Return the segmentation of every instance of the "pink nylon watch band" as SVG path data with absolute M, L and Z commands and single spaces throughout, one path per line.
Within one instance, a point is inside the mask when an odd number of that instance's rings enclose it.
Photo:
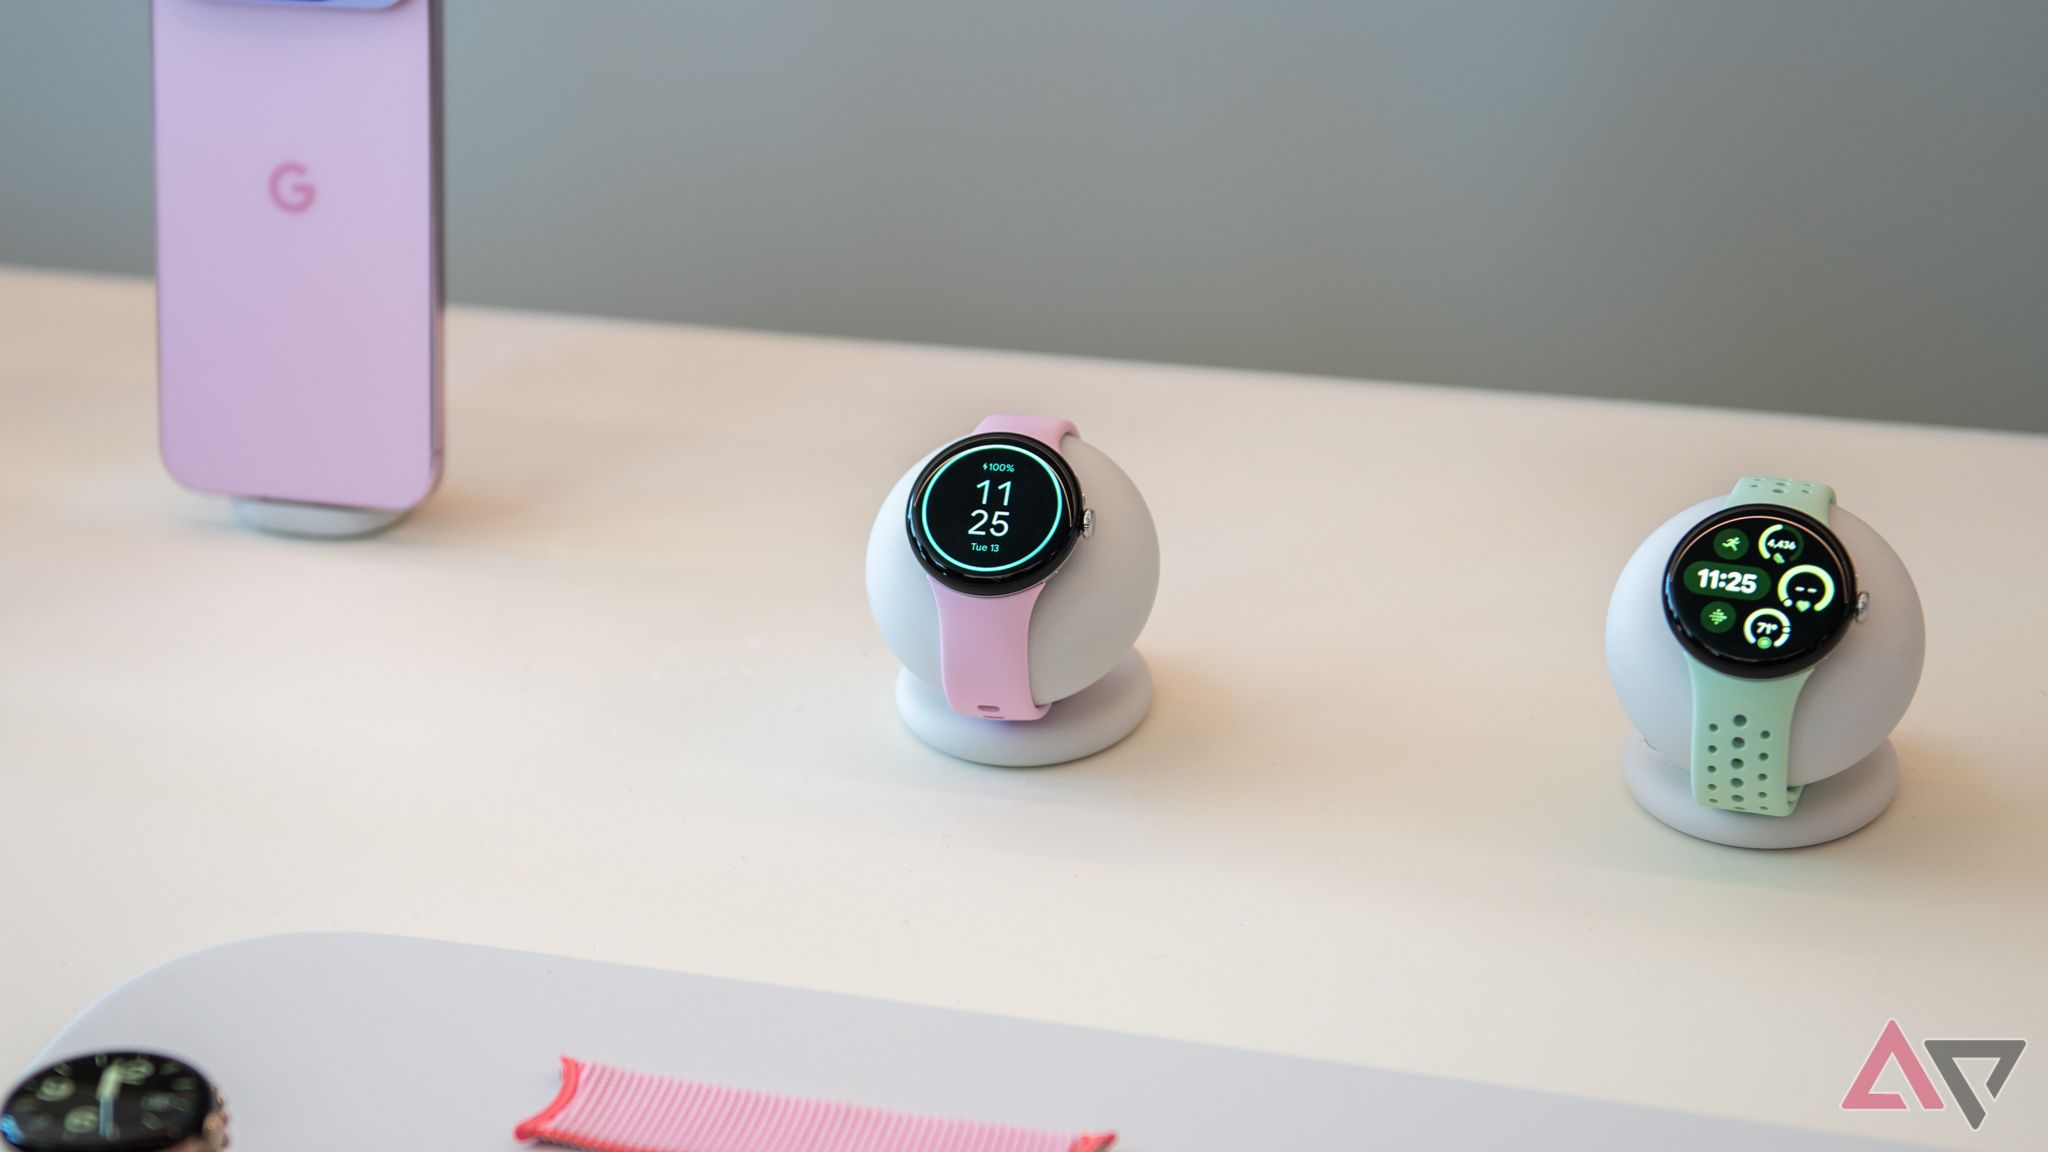
M 1060 1134 L 953 1119 L 920 1116 L 846 1104 L 722 1087 L 635 1072 L 563 1057 L 562 1088 L 548 1108 L 515 1129 L 515 1138 L 598 1152 L 1102 1152 L 1114 1144 L 1115 1134 Z
M 1035 702 L 1030 685 L 1029 624 L 1044 583 L 1001 597 L 975 596 L 953 590 L 927 575 L 939 613 L 941 683 L 950 708 L 961 715 L 991 719 L 1023 721 L 1042 719 L 1050 709 Z M 974 434 L 1005 433 L 1035 438 L 1058 453 L 1064 437 L 1079 434 L 1072 421 L 1030 416 L 991 415 L 978 424 Z

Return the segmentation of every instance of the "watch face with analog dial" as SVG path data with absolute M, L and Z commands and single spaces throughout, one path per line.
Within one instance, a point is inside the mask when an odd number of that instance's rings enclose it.
M 1045 579 L 1067 558 L 1081 532 L 1083 508 L 1079 483 L 1062 457 L 1035 438 L 1004 433 L 971 436 L 939 452 L 922 471 L 913 485 L 907 513 L 907 528 L 912 548 L 927 571 L 944 585 L 967 594 L 997 596 L 1019 591 Z
M 1749 505 L 1717 511 L 1687 532 L 1669 560 L 1665 581 L 1666 617 L 1681 644 L 1708 666 L 1731 675 L 1760 679 L 1781 677 L 1815 665 L 1840 641 L 1855 611 L 1858 595 L 1853 568 L 1845 549 L 1824 524 L 1792 509 L 1774 505 Z
M 109 1052 L 78 1057 L 38 1071 L 15 1088 L 0 1110 L 0 1138 L 19 1152 L 160 1152 L 201 1134 L 215 1103 L 214 1089 L 201 1073 L 177 1059 L 151 1053 Z

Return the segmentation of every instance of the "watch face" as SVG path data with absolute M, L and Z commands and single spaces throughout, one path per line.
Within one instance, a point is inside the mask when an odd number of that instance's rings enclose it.
M 1066 559 L 1081 531 L 1082 497 L 1076 477 L 1061 456 L 1033 438 L 1008 434 L 984 434 L 961 441 L 938 453 L 913 484 L 906 524 L 913 549 L 928 572 L 945 585 L 968 594 L 997 596 L 1019 591 L 1046 578 Z
M 1858 594 L 1853 569 L 1839 540 L 1819 521 L 1779 505 L 1749 505 L 1717 511 L 1688 532 L 1670 558 L 1665 581 L 1665 604 L 1668 620 L 1681 643 L 1708 666 L 1731 675 L 1758 679 L 1784 676 L 1816 664 L 1840 640 L 1855 609 Z
M 199 1135 L 215 1101 L 214 1090 L 202 1074 L 180 1061 L 152 1053 L 116 1052 L 79 1057 L 39 1071 L 17 1086 L 0 1112 L 0 1135 L 10 1147 L 27 1152 L 158 1152 Z

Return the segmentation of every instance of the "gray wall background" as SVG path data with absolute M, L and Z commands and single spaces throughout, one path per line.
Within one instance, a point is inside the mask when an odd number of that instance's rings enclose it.
M 775 329 L 2048 430 L 2048 3 L 1974 0 L 785 0 L 446 0 L 451 294 L 468 301 Z M 144 0 L 0 0 L 0 261 L 145 273 L 151 258 L 147 20 Z

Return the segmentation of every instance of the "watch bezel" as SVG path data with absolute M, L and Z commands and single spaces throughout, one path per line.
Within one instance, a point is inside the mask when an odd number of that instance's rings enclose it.
M 926 573 L 945 587 L 968 595 L 996 597 L 1014 594 L 1048 580 L 1066 562 L 1082 534 L 1085 503 L 1078 477 L 1059 451 L 1034 437 L 1004 432 L 974 434 L 945 446 L 928 460 L 912 484 L 905 511 L 905 530 L 913 553 Z M 948 561 L 920 530 L 920 506 L 935 476 L 961 455 L 995 443 L 1023 450 L 1046 461 L 1061 491 L 1063 507 L 1052 538 L 1030 560 L 1016 569 L 997 574 L 968 571 Z
M 1833 652 L 1853 625 L 1860 589 L 1851 554 L 1830 527 L 1819 519 L 1785 504 L 1754 502 L 1720 508 L 1706 516 L 1685 531 L 1667 558 L 1660 594 L 1666 622 L 1679 644 L 1691 657 L 1714 670 L 1737 678 L 1774 681 L 1813 667 Z M 1844 606 L 1837 625 L 1811 650 L 1793 658 L 1771 661 L 1742 660 L 1711 649 L 1697 634 L 1689 614 L 1679 611 L 1674 583 L 1683 579 L 1681 561 L 1705 535 L 1716 531 L 1728 521 L 1748 516 L 1769 516 L 1794 525 L 1830 554 L 1842 574 L 1842 586 L 1837 593 Z
M 0 1100 L 0 1129 L 0 1147 L 17 1152 L 166 1152 L 208 1135 L 207 1121 L 221 1110 L 221 1098 L 211 1078 L 183 1057 L 142 1049 L 100 1049 L 49 1062 L 17 1080 Z M 30 1085 L 54 1073 L 59 1067 L 94 1061 L 103 1056 L 127 1058 L 140 1057 L 157 1063 L 174 1062 L 199 1081 L 198 1097 L 207 1105 L 189 1129 L 166 1134 L 153 1141 L 86 1148 L 76 1143 L 50 1142 L 15 1136 L 19 1126 L 13 1111 L 13 1101 Z

